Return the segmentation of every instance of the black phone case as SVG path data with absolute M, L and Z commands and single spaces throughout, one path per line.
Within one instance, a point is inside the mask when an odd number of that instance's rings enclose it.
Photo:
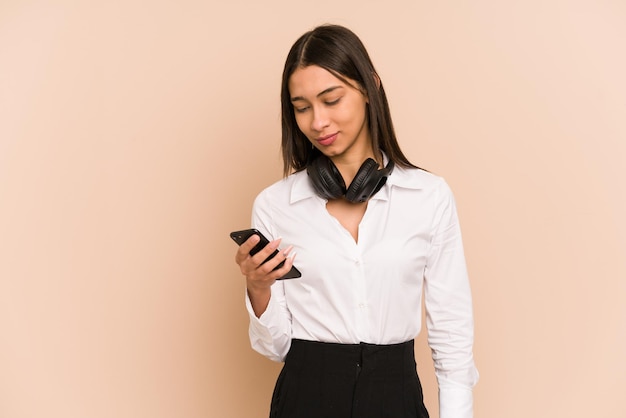
M 249 237 L 255 234 L 260 237 L 259 243 L 250 251 L 250 255 L 254 255 L 266 246 L 270 242 L 261 232 L 256 229 L 247 229 L 245 230 L 230 232 L 230 237 L 239 245 L 243 244 Z M 291 270 L 285 275 L 276 280 L 292 279 L 301 277 L 301 272 L 294 266 L 292 266 Z M 262 264 L 266 262 L 278 254 L 279 250 L 276 250 L 265 259 Z M 273 269 L 276 270 L 284 265 L 284 260 Z

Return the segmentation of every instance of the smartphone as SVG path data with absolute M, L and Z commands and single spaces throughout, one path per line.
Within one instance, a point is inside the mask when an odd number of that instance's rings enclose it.
M 250 255 L 254 255 L 266 246 L 270 242 L 261 232 L 256 229 L 247 229 L 245 230 L 230 232 L 230 237 L 239 245 L 243 244 L 248 238 L 255 234 L 260 237 L 259 243 L 250 250 Z M 286 274 L 278 279 L 276 280 L 291 279 L 301 277 L 301 272 L 294 266 L 292 266 L 291 270 Z M 279 253 L 278 248 L 264 260 L 262 264 L 276 256 Z M 276 270 L 284 265 L 284 260 L 273 269 Z

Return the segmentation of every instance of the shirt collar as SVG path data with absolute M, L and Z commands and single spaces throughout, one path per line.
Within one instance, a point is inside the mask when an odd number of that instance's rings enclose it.
M 413 175 L 415 169 L 421 172 L 423 170 L 409 168 L 409 169 L 396 165 L 388 178 L 386 183 L 377 194 L 371 197 L 371 200 L 388 200 L 391 188 L 396 187 L 418 190 L 424 188 L 422 177 Z M 309 180 L 305 169 L 291 175 L 294 177 L 291 189 L 290 203 L 294 203 L 304 199 L 315 197 L 319 198 Z M 386 166 L 387 163 L 387 157 L 383 152 L 383 161 Z

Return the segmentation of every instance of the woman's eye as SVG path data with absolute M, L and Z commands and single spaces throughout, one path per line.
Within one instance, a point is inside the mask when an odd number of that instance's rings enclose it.
M 307 110 L 308 110 L 309 107 L 308 106 L 306 107 L 295 107 L 295 111 L 298 113 L 303 113 Z
M 330 101 L 326 101 L 325 104 L 330 106 L 335 105 L 340 101 L 340 98 L 337 98 L 337 99 Z

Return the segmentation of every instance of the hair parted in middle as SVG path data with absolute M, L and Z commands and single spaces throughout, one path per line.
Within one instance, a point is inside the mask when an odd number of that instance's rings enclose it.
M 303 170 L 311 160 L 321 153 L 315 149 L 298 127 L 289 91 L 289 80 L 294 71 L 300 67 L 315 65 L 325 69 L 347 84 L 351 84 L 347 79 L 357 82 L 359 88 L 368 98 L 367 112 L 366 116 L 374 150 L 381 150 L 397 165 L 405 167 L 415 167 L 404 155 L 400 149 L 393 126 L 387 98 L 382 83 L 362 42 L 351 30 L 339 25 L 322 25 L 302 35 L 294 44 L 288 54 L 283 71 L 281 88 L 282 128 L 282 138 L 281 145 L 283 160 L 283 173 L 286 177 L 290 173 Z

